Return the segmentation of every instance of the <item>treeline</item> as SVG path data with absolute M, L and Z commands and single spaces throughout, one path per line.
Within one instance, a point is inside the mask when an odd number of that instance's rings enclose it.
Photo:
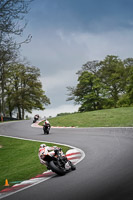
M 83 65 L 80 71 L 77 72 L 78 78 L 78 82 L 76 86 L 77 87 L 67 87 L 68 91 L 69 91 L 68 96 L 68 101 L 73 100 L 77 104 L 81 105 L 79 109 L 80 112 L 97 110 L 102 109 L 109 108 L 113 108 L 125 106 L 132 106 L 133 104 L 133 58 L 128 58 L 124 60 L 122 60 L 117 56 L 111 55 L 107 55 L 103 61 L 90 61 Z
M 44 104 L 47 105 L 51 102 L 50 101 L 45 94 L 45 93 L 42 89 L 42 85 L 39 79 L 40 74 L 40 70 L 38 68 L 34 67 L 26 66 L 22 64 L 14 63 L 14 64 L 6 66 L 5 69 L 5 76 L 4 81 L 5 79 L 4 96 L 4 113 L 5 113 L 11 117 L 14 112 L 18 113 L 18 118 L 20 119 L 24 119 L 25 112 L 27 112 L 31 113 L 33 109 L 37 109 L 44 110 Z
M 40 73 L 39 69 L 36 67 L 32 67 L 20 61 L 20 49 L 22 44 L 29 43 L 31 39 L 31 34 L 26 37 L 24 41 L 16 42 L 20 36 L 22 36 L 24 30 L 27 24 L 25 19 L 25 15 L 29 12 L 29 6 L 32 0 L 2 0 L 0 3 L 0 115 L 4 117 L 12 116 L 15 113 L 18 119 L 24 119 L 25 112 L 32 112 L 32 109 L 39 109 L 44 110 L 44 104 L 46 105 L 50 103 L 50 100 L 46 97 L 45 93 L 42 89 L 42 85 L 39 79 Z

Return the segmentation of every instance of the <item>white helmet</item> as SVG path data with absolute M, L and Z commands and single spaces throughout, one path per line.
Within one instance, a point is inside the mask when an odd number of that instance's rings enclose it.
M 41 143 L 40 148 L 42 148 L 46 147 L 46 144 L 42 144 Z

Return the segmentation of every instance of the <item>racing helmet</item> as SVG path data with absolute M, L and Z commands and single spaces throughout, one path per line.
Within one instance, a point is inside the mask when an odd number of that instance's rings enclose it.
M 46 146 L 46 144 L 42 144 L 41 143 L 40 148 L 45 148 Z

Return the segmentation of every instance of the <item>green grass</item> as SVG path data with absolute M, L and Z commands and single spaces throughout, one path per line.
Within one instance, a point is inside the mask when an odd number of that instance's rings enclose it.
M 46 171 L 46 167 L 43 165 L 41 165 L 38 156 L 38 150 L 41 143 L 40 142 L 36 142 L 23 140 L 11 138 L 0 136 L 0 190 L 2 189 L 5 183 L 5 181 L 7 178 L 10 185 L 14 184 L 11 182 L 21 181 L 26 180 L 35 176 L 45 171 Z M 57 145 L 59 146 L 57 147 L 61 147 L 65 153 L 68 149 L 70 149 L 71 148 L 64 146 Z M 57 146 L 56 144 L 46 143 L 47 145 L 52 146 Z
M 65 126 L 70 127 L 68 126 L 81 127 L 133 127 L 133 107 L 121 107 L 123 108 L 107 109 L 106 109 L 95 111 L 86 112 L 82 113 L 78 113 L 70 114 L 65 116 L 61 116 L 49 119 L 49 123 L 50 122 L 52 126 Z

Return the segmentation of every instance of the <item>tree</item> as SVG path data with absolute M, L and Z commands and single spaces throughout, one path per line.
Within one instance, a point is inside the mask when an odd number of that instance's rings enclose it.
M 98 70 L 99 76 L 103 84 L 103 86 L 106 91 L 106 96 L 110 101 L 113 107 L 117 107 L 117 103 L 119 99 L 119 96 L 125 93 L 125 85 L 126 81 L 125 70 L 123 63 L 117 56 L 108 55 L 104 60 L 100 62 L 101 67 L 99 71 Z
M 76 87 L 67 87 L 69 93 L 68 96 L 70 97 L 66 100 L 74 100 L 75 104 L 80 104 L 81 106 L 78 111 L 86 111 L 100 109 L 105 108 L 109 108 L 123 106 L 127 106 L 132 105 L 133 101 L 133 66 L 133 60 L 132 58 L 128 58 L 123 61 L 122 60 L 117 57 L 119 56 L 107 55 L 104 60 L 99 62 L 97 61 L 90 61 L 85 64 L 80 71 L 77 72 L 78 76 L 78 83 Z
M 45 93 L 42 89 L 42 85 L 39 79 L 40 75 L 40 71 L 38 68 L 34 67 L 25 66 L 21 64 L 16 63 L 16 64 L 10 66 L 8 69 L 6 77 L 7 82 L 6 83 L 6 95 L 7 97 L 6 102 L 8 105 L 10 116 L 11 116 L 13 109 L 14 111 L 17 107 L 18 113 L 19 120 L 20 119 L 24 119 L 24 115 L 26 111 L 27 112 L 31 113 L 33 109 L 37 109 L 44 110 L 44 104 L 46 105 L 50 104 L 50 100 L 49 99 L 45 94 Z
M 126 73 L 126 88 L 125 86 L 126 90 L 126 94 L 123 98 L 123 101 L 127 100 L 130 106 L 131 105 L 133 104 L 133 58 L 128 58 L 124 60 L 124 64 Z
M 81 105 L 81 108 L 80 106 L 79 111 L 85 111 L 101 109 L 102 107 L 102 97 L 100 94 L 101 86 L 100 79 L 95 75 L 87 71 L 83 71 L 80 75 L 78 79 L 78 83 L 76 87 L 77 88 L 74 88 L 68 87 L 70 99 L 69 97 L 67 100 L 74 100 L 76 103 Z
M 81 70 L 80 70 L 76 73 L 79 75 L 83 74 L 81 73 L 85 71 L 91 72 L 91 73 L 96 75 L 100 67 L 99 62 L 100 61 L 95 60 L 93 61 L 89 61 L 82 66 Z
M 17 51 L 16 44 L 10 40 L 7 40 L 6 43 L 6 45 L 1 46 L 0 53 L 0 94 L 1 100 L 0 105 L 1 103 L 1 108 L 0 113 L 2 112 L 5 116 L 5 107 L 4 103 L 5 93 L 5 85 L 6 81 L 5 78 L 6 68 L 8 64 L 9 66 L 9 63 L 14 61 L 16 59 L 17 55 Z
M 19 22 L 22 21 L 23 21 L 25 14 L 27 14 L 29 10 L 28 6 L 32 0 L 1 0 L 0 3 L 0 32 L 2 33 L 11 34 L 20 35 L 23 31 L 23 30 L 26 25 L 26 21 L 21 27 Z
M 0 105 L 0 113 L 1 111 L 4 115 L 5 113 L 5 107 L 4 103 L 5 93 L 5 66 L 10 63 L 8 62 L 14 61 L 18 53 L 18 49 L 20 48 L 21 44 L 25 42 L 29 42 L 31 38 L 29 35 L 25 41 L 18 44 L 15 42 L 13 37 L 14 35 L 16 36 L 21 35 L 23 31 L 27 24 L 25 20 L 24 22 L 24 15 L 28 13 L 29 9 L 28 7 L 30 3 L 33 0 L 1 0 L 0 3 L 0 94 Z

